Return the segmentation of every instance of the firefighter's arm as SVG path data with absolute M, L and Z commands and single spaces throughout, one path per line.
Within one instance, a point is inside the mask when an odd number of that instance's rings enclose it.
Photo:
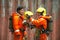
M 53 20 L 52 16 L 42 16 L 42 18 L 43 18 L 50 22 L 53 22 Z
M 41 23 L 42 23 L 44 29 L 46 30 L 47 28 L 47 20 L 44 19 Z
M 14 33 L 15 31 L 16 35 L 20 35 L 20 32 L 18 31 L 20 31 L 19 28 L 18 22 L 19 20 L 19 16 L 13 16 L 13 23 Z
M 37 28 L 39 26 L 41 21 L 40 20 L 36 20 L 31 18 L 30 21 L 31 19 L 32 24 L 36 26 Z
M 42 16 L 42 18 L 49 20 L 53 17 L 51 16 Z
M 45 19 L 41 18 L 37 20 L 33 20 L 32 23 L 33 24 L 37 27 L 41 25 L 43 25 L 46 30 L 47 26 L 47 21 Z

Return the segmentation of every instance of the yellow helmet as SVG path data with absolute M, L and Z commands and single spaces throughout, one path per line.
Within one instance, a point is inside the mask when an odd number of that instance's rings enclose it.
M 24 14 L 26 20 L 27 15 L 30 16 L 32 16 L 34 14 L 30 11 L 26 11 Z
M 37 12 L 43 12 L 43 14 L 41 15 L 46 16 L 46 9 L 42 7 L 41 7 L 37 9 Z

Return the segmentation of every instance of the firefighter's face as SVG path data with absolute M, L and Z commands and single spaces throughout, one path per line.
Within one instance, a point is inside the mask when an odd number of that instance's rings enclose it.
M 39 16 L 41 15 L 37 12 L 36 11 L 37 16 Z
M 23 15 L 24 13 L 24 9 L 20 9 L 22 10 L 19 10 L 19 14 Z
M 37 13 L 38 16 L 42 16 L 42 13 L 38 12 Z

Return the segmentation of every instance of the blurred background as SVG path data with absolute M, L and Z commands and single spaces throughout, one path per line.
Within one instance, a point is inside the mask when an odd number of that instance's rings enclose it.
M 16 12 L 16 9 L 18 6 L 21 5 L 25 7 L 25 10 L 27 10 L 27 9 L 31 11 L 34 13 L 36 12 L 36 9 L 41 6 L 45 7 L 47 9 L 47 14 L 49 14 L 52 15 L 53 18 L 53 32 L 51 32 L 48 38 L 49 40 L 60 40 L 60 0 L 0 0 L 0 40 L 13 40 L 13 37 L 10 31 L 9 31 L 9 18 L 12 13 L 12 12 Z M 35 32 L 34 31 L 35 29 L 32 30 L 30 33 L 31 33 L 30 35 Z M 31 36 L 32 38 L 31 39 L 29 38 L 30 40 L 34 40 L 33 37 Z M 33 31 L 33 32 L 32 31 Z M 29 33 L 29 32 L 28 32 Z

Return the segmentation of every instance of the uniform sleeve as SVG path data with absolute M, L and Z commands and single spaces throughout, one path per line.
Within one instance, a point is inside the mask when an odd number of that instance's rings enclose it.
M 32 24 L 36 26 L 38 26 L 39 22 L 38 20 L 34 20 L 33 22 L 32 20 Z
M 44 29 L 48 28 L 47 27 L 47 21 L 44 19 L 43 18 L 36 20 L 32 21 L 33 25 L 37 26 L 35 27 L 40 27 L 40 25 L 43 25 Z
M 41 21 L 39 20 L 33 20 L 32 23 L 34 25 L 37 27 L 39 26 Z
M 19 28 L 18 21 L 18 19 L 19 21 L 18 16 L 14 16 L 13 19 L 13 24 L 14 30 L 18 30 Z
M 42 18 L 49 20 L 51 17 L 52 16 L 42 16 Z
M 44 29 L 46 30 L 47 28 L 47 20 L 44 19 L 41 23 L 42 23 Z
M 14 31 L 18 36 L 19 34 L 19 30 L 20 32 L 18 23 L 19 19 L 19 16 L 13 16 L 13 25 Z

